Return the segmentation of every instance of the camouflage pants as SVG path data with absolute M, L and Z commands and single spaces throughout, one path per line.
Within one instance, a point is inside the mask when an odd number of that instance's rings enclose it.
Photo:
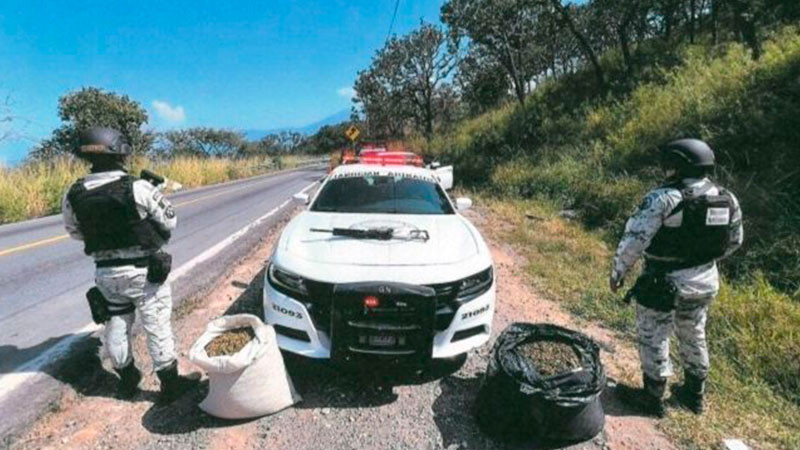
M 171 288 L 168 282 L 161 285 L 149 283 L 146 279 L 147 269 L 130 266 L 121 267 L 98 268 L 96 272 L 96 285 L 110 304 L 109 308 L 113 313 L 115 305 L 125 306 L 133 303 L 139 312 L 142 325 L 146 335 L 148 351 L 153 361 L 155 371 L 169 366 L 176 358 L 174 339 L 170 323 L 172 308 Z M 132 359 L 132 329 L 135 318 L 135 312 L 112 317 L 105 325 L 105 347 L 115 368 L 125 367 Z
M 679 344 L 679 353 L 682 364 L 689 373 L 703 379 L 707 376 L 709 368 L 709 359 L 705 329 L 709 305 L 713 297 L 697 299 L 679 298 L 673 311 L 669 312 L 657 311 L 637 304 L 636 315 L 638 346 L 643 373 L 652 379 L 659 380 L 667 378 L 673 374 L 669 351 L 670 337 L 674 328 Z

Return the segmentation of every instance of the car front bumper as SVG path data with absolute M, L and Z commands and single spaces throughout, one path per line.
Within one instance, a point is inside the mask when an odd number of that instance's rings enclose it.
M 275 327 L 279 347 L 284 350 L 311 358 L 329 359 L 332 355 L 331 328 L 327 323 L 320 323 L 319 314 L 311 314 L 309 309 L 314 310 L 315 302 L 304 302 L 286 295 L 278 291 L 265 279 L 263 296 L 265 321 Z M 457 307 L 448 323 L 440 323 L 433 332 L 432 337 L 429 341 L 430 351 L 426 353 L 433 358 L 451 358 L 465 353 L 487 342 L 491 334 L 496 294 L 496 280 L 487 292 Z M 331 308 L 338 307 L 332 304 Z

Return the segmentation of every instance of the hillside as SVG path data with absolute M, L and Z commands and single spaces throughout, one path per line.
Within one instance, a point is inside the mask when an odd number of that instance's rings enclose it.
M 590 91 L 586 73 L 566 77 L 543 86 L 527 99 L 524 109 L 510 105 L 462 123 L 453 133 L 435 139 L 428 151 L 456 161 L 464 179 L 501 194 L 526 198 L 544 197 L 562 207 L 580 210 L 587 226 L 618 232 L 629 212 L 649 186 L 660 181 L 660 172 L 654 163 L 658 145 L 675 138 L 690 136 L 706 139 L 716 150 L 720 166 L 717 176 L 720 182 L 732 188 L 741 198 L 747 212 L 747 246 L 727 269 L 737 277 L 760 269 L 773 284 L 792 294 L 800 289 L 800 237 L 796 225 L 800 212 L 800 155 L 795 148 L 800 139 L 800 37 L 795 29 L 788 29 L 766 44 L 763 58 L 754 62 L 743 47 L 734 44 L 723 48 L 683 47 L 675 56 L 681 62 L 673 69 L 660 65 L 640 73 L 644 82 L 610 91 L 605 97 Z M 606 55 L 609 72 L 614 73 L 614 55 Z
M 522 107 L 510 104 L 459 124 L 451 132 L 436 137 L 424 150 L 456 164 L 457 179 L 470 181 L 463 187 L 479 191 L 498 213 L 519 224 L 507 237 L 530 249 L 528 272 L 551 294 L 585 316 L 606 321 L 621 331 L 631 331 L 633 312 L 607 291 L 607 267 L 626 218 L 647 190 L 663 180 L 657 164 L 657 146 L 671 139 L 691 136 L 707 140 L 716 150 L 720 167 L 716 177 L 740 197 L 745 215 L 746 247 L 722 265 L 728 281 L 713 308 L 708 330 L 712 349 L 711 412 L 700 419 L 671 415 L 664 427 L 688 445 L 710 447 L 726 436 L 743 436 L 762 448 L 796 448 L 800 443 L 800 360 L 800 339 L 795 335 L 800 327 L 800 167 L 800 38 L 796 28 L 787 28 L 768 40 L 758 61 L 740 44 L 683 46 L 674 51 L 643 45 L 640 69 L 631 76 L 625 73 L 618 54 L 607 52 L 601 59 L 611 82 L 604 92 L 593 86 L 591 74 L 584 71 L 547 82 L 532 93 Z M 577 212 L 580 224 L 565 224 L 557 212 L 566 208 Z M 555 228 L 535 225 L 539 219 L 560 224 Z

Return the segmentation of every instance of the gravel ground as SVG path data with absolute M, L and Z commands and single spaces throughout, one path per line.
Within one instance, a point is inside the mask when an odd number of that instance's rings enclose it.
M 339 370 L 325 363 L 284 355 L 288 370 L 304 402 L 269 417 L 243 421 L 224 421 L 207 416 L 196 407 L 207 391 L 207 381 L 172 405 L 160 407 L 153 404 L 158 385 L 153 374 L 148 373 L 141 393 L 128 403 L 112 398 L 116 379 L 100 356 L 100 341 L 94 338 L 58 377 L 66 384 L 61 400 L 25 434 L 11 444 L 11 448 L 185 449 L 192 448 L 225 449 L 256 447 L 274 449 L 505 449 L 559 448 L 537 442 L 495 442 L 480 432 L 473 417 L 472 407 L 491 348 L 490 344 L 470 353 L 468 359 L 438 363 L 421 370 Z M 638 371 L 634 347 L 598 325 L 576 320 L 554 303 L 537 296 L 522 273 L 524 263 L 508 245 L 493 241 L 491 230 L 505 226 L 480 211 L 471 211 L 468 217 L 485 232 L 493 251 L 498 277 L 498 301 L 493 335 L 515 321 L 548 322 L 580 329 L 597 340 L 605 350 L 602 357 L 610 376 L 630 381 Z M 261 292 L 264 264 L 282 226 L 277 227 L 211 291 L 181 305 L 174 323 L 180 349 L 185 353 L 210 320 L 223 314 L 246 312 L 261 316 Z M 631 415 L 614 400 L 612 388 L 603 398 L 608 418 L 604 432 L 592 440 L 567 449 L 669 449 L 674 447 L 657 429 L 655 421 Z M 142 336 L 138 336 L 135 347 L 140 368 L 149 363 Z M 192 369 L 184 357 L 180 364 L 184 372 Z

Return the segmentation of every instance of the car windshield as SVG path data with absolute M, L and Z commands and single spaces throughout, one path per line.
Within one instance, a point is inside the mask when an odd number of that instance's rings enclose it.
M 422 214 L 454 214 L 453 209 L 444 192 L 438 184 L 432 181 L 399 175 L 376 175 L 366 174 L 332 179 L 325 184 L 311 208 L 312 211 L 325 212 L 356 213 Z

